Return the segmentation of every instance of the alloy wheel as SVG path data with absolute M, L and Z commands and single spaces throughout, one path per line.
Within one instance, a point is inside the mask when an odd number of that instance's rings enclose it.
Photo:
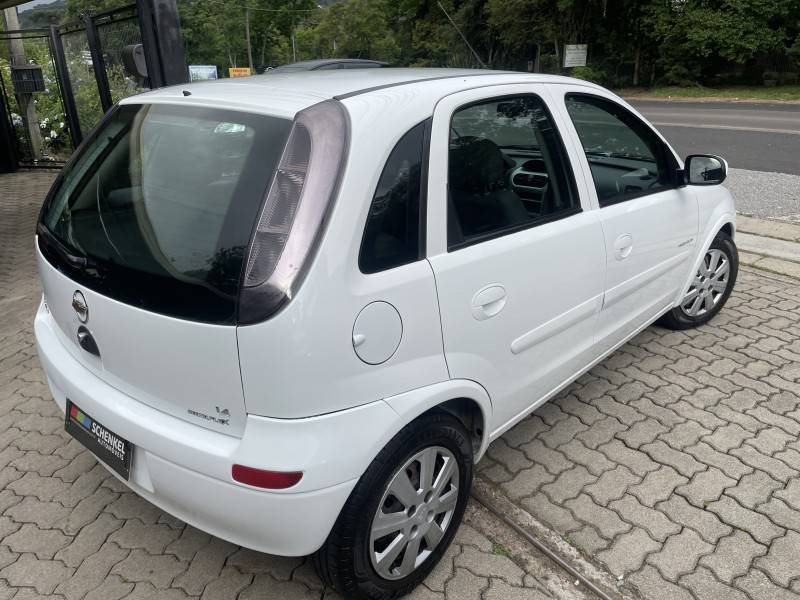
M 439 544 L 452 521 L 459 494 L 459 468 L 454 454 L 445 447 L 436 446 L 426 448 L 408 459 L 402 467 L 396 471 L 383 494 L 371 524 L 369 549 L 372 565 L 379 576 L 391 580 L 401 579 L 409 575 L 423 563 Z
M 700 265 L 691 285 L 688 291 L 682 300 L 680 306 L 683 312 L 689 317 L 699 317 L 712 310 L 719 302 L 727 288 L 729 282 L 730 264 L 726 254 L 718 249 L 712 248 L 706 254 Z

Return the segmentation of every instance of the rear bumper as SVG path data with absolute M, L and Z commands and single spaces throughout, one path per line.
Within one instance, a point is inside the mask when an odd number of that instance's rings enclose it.
M 242 438 L 217 433 L 158 411 L 113 388 L 80 364 L 64 347 L 58 329 L 46 308 L 41 306 L 35 320 L 35 332 L 39 356 L 54 398 L 63 412 L 67 397 L 104 425 L 134 444 L 130 480 L 125 482 L 131 489 L 165 511 L 198 528 L 233 543 L 267 553 L 289 556 L 302 556 L 314 552 L 323 544 L 341 509 L 364 469 L 395 430 L 400 417 L 383 401 L 345 411 L 306 419 L 280 420 L 249 415 Z M 233 463 L 279 471 L 303 471 L 302 481 L 289 490 L 267 491 L 235 482 L 230 476 Z

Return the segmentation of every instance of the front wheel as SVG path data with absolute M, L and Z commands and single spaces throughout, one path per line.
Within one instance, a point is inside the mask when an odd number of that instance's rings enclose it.
M 473 455 L 470 437 L 459 420 L 449 414 L 436 412 L 425 416 L 411 423 L 398 433 L 376 457 L 353 490 L 325 544 L 314 556 L 314 564 L 321 578 L 347 598 L 378 600 L 398 598 L 408 593 L 430 573 L 452 541 L 465 510 L 471 484 Z
M 678 330 L 691 328 L 706 323 L 721 310 L 731 293 L 735 284 L 738 272 L 738 251 L 732 239 L 725 232 L 719 232 L 704 256 L 689 288 L 678 305 L 665 315 L 659 322 L 666 327 Z

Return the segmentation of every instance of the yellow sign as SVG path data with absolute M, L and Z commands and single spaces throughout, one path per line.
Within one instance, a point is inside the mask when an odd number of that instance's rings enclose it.
M 233 78 L 234 77 L 246 77 L 251 75 L 251 71 L 250 68 L 242 68 L 230 67 L 229 70 L 229 77 Z

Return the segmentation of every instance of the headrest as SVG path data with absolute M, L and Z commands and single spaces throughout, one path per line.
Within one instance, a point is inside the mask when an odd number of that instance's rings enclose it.
M 492 141 L 484 138 L 464 137 L 455 141 L 456 147 L 451 148 L 449 155 L 449 183 L 451 188 L 466 191 L 486 191 L 492 189 L 505 176 L 506 168 L 503 154 L 499 147 Z

